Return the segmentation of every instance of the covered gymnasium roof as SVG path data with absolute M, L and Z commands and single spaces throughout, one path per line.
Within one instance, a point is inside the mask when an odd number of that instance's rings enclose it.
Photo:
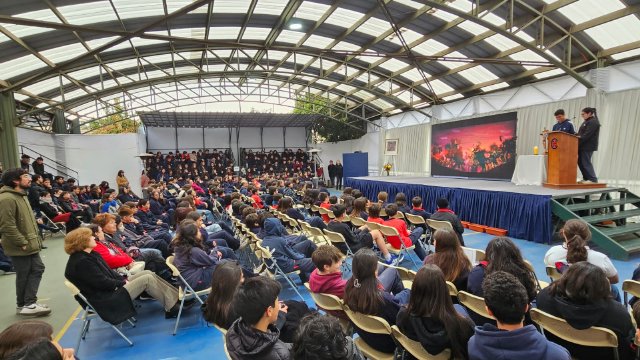
M 308 127 L 321 116 L 320 115 L 298 114 L 249 113 L 226 113 L 222 112 L 218 113 L 192 112 L 144 112 L 138 114 L 143 124 L 150 127 L 170 127 L 205 128 L 226 128 L 242 126 L 243 127 Z
M 593 87 L 579 72 L 640 56 L 640 0 L 217 0 L 1 0 L 0 13 L 0 91 L 14 91 L 23 125 L 50 129 L 51 111 L 63 108 L 68 119 L 86 123 L 104 116 L 116 102 L 131 112 L 170 110 L 209 104 L 209 110 L 220 103 L 267 103 L 293 108 L 295 99 L 310 92 L 331 99 L 334 113 L 347 113 L 364 121 L 388 114 L 427 107 L 433 104 L 566 74 L 571 75 L 588 87 Z

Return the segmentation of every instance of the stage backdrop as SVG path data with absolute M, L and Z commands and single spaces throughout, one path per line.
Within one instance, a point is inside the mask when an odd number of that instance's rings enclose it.
M 510 180 L 515 169 L 516 153 L 516 136 L 517 112 L 507 113 L 460 121 L 433 125 L 432 130 L 431 153 L 431 175 L 436 176 L 449 176 L 456 177 Z

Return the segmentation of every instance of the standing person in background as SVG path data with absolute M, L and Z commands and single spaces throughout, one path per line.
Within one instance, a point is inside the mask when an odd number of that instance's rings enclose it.
M 581 115 L 584 120 L 578 131 L 579 140 L 578 151 L 578 165 L 583 177 L 582 183 L 597 183 L 598 180 L 593 167 L 592 160 L 593 152 L 598 150 L 599 133 L 601 125 L 598 120 L 595 108 L 587 107 L 582 110 Z
M 123 170 L 119 170 L 117 174 L 116 181 L 118 187 L 127 187 L 129 186 L 129 182 L 125 175 Z
M 16 273 L 17 314 L 24 316 L 42 316 L 47 315 L 52 311 L 47 307 L 37 303 L 37 294 L 39 286 L 45 267 L 39 254 L 42 248 L 42 243 L 40 238 L 36 221 L 31 207 L 27 199 L 26 190 L 31 186 L 31 176 L 24 169 L 16 168 L 5 171 L 1 178 L 3 186 L 0 190 L 0 232 L 3 236 L 2 243 L 6 254 L 11 257 Z
M 148 177 L 146 173 L 143 169 L 140 180 L 141 184 L 141 188 L 143 189 L 147 187 L 148 187 L 150 180 L 149 175 Z
M 566 118 L 564 109 L 557 109 L 554 114 L 557 123 L 553 125 L 552 131 L 561 131 L 570 134 L 575 134 L 575 130 L 573 125 L 571 121 Z
M 337 190 L 341 190 L 342 188 L 343 168 L 343 166 L 339 160 L 336 163 L 335 171 L 336 181 L 336 188 Z
M 329 165 L 327 166 L 329 178 L 331 183 L 331 186 L 336 187 L 335 176 L 336 178 L 336 171 L 335 166 L 332 160 L 330 160 L 329 163 Z

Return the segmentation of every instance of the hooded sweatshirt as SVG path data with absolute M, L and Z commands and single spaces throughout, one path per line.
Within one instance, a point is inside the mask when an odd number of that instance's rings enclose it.
M 279 330 L 273 325 L 269 326 L 268 332 L 262 332 L 254 329 L 243 322 L 242 319 L 238 319 L 230 327 L 226 335 L 226 343 L 231 359 L 236 360 L 286 360 L 290 359 L 290 354 L 291 344 L 285 343 L 279 340 Z
M 273 253 L 273 257 L 280 268 L 286 273 L 294 271 L 295 261 L 293 260 L 299 260 L 304 258 L 304 255 L 298 252 L 287 243 L 284 237 L 286 233 L 285 229 L 278 218 L 267 218 L 264 223 L 264 229 L 265 235 L 262 242 L 262 246 L 269 249 Z
M 469 360 L 511 360 L 515 359 L 538 360 L 570 360 L 571 358 L 568 351 L 561 346 L 549 341 L 532 325 L 528 325 L 516 330 L 510 331 L 501 330 L 491 324 L 484 324 L 486 325 L 476 327 L 474 336 L 472 336 L 468 343 Z
M 586 329 L 594 326 L 610 329 L 617 335 L 619 356 L 621 360 L 634 358 L 630 345 L 636 332 L 629 315 L 624 306 L 612 299 L 604 300 L 589 304 L 576 304 L 564 297 L 552 295 L 549 288 L 545 288 L 537 296 L 537 307 L 543 311 L 566 320 L 571 326 L 577 329 Z M 582 360 L 612 358 L 612 349 L 577 346 L 560 339 L 551 334 L 546 335 L 553 341 L 567 348 L 573 356 Z

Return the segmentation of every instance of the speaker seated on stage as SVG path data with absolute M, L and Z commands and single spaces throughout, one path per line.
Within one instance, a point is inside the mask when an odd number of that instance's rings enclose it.
M 390 226 L 394 228 L 398 231 L 399 237 L 393 236 L 387 236 L 387 242 L 396 249 L 401 249 L 401 241 L 407 248 L 415 244 L 416 244 L 414 250 L 416 254 L 421 260 L 425 260 L 426 254 L 422 246 L 418 242 L 424 231 L 422 227 L 417 227 L 411 232 L 408 231 L 406 223 L 404 219 L 392 218 L 398 213 L 398 208 L 396 204 L 388 204 L 385 209 L 385 210 L 390 219 L 384 221 L 383 225 Z
M 462 246 L 465 246 L 462 234 L 464 233 L 464 228 L 461 222 L 453 211 L 449 209 L 449 201 L 445 198 L 439 198 L 436 202 L 437 207 L 437 211 L 431 215 L 431 220 L 445 221 L 450 222 L 452 226 L 457 235 L 460 242 Z

